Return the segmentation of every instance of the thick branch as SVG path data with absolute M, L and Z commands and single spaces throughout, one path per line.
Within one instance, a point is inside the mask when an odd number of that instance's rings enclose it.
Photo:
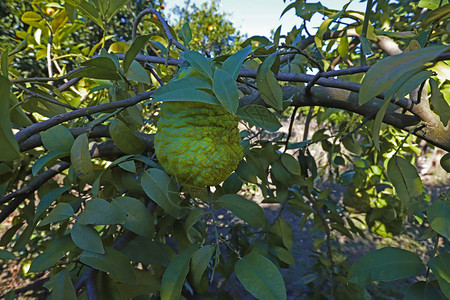
M 359 114 L 371 119 L 375 116 L 384 102 L 382 100 L 374 98 L 362 106 L 358 105 L 358 93 L 346 91 L 340 89 L 325 87 L 316 87 L 311 88 L 311 94 L 305 94 L 305 87 L 283 87 L 283 98 L 286 99 L 292 97 L 292 106 L 318 106 L 343 109 L 349 111 Z M 447 151 L 450 151 L 450 126 L 445 127 L 440 123 L 433 127 L 428 124 L 414 134 L 415 135 Z M 405 113 L 402 109 L 394 104 L 391 104 L 388 109 L 383 120 L 385 123 L 408 131 L 416 127 L 421 122 L 420 118 L 408 112 Z M 265 105 L 257 92 L 241 99 L 241 105 L 256 104 Z

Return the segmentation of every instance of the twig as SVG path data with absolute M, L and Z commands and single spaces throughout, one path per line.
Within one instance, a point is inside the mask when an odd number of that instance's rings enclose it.
M 160 78 L 156 72 L 154 71 L 153 66 L 149 65 L 151 64 L 146 63 L 144 66 L 146 69 L 150 71 L 150 72 L 155 78 L 161 86 L 164 86 L 165 85 L 164 81 Z
M 148 91 L 138 94 L 135 96 L 124 100 L 101 104 L 99 105 L 83 108 L 70 112 L 58 115 L 48 119 L 39 123 L 34 124 L 16 133 L 15 137 L 19 144 L 21 143 L 33 135 L 39 132 L 43 131 L 61 123 L 81 117 L 87 116 L 95 113 L 117 108 L 128 107 L 134 105 L 151 97 L 154 91 Z
M 179 49 L 183 51 L 189 50 L 187 48 L 180 43 L 174 38 L 166 21 L 162 16 L 159 11 L 153 8 L 149 8 L 140 12 L 136 18 L 136 19 L 133 24 L 132 34 L 132 38 L 133 42 L 136 38 L 136 35 L 137 27 L 143 17 L 144 16 L 148 14 L 155 14 L 161 23 L 163 27 L 165 33 L 168 39 L 169 44 L 173 44 Z
M 3 204 L 13 199 L 0 213 L 0 223 L 4 221 L 28 196 L 35 191 L 47 181 L 70 166 L 70 163 L 66 162 L 60 162 L 52 167 L 46 171 L 37 176 L 25 186 L 1 198 L 0 199 L 0 204 Z
M 311 106 L 309 109 L 306 119 L 305 124 L 304 132 L 303 137 L 303 141 L 307 140 L 308 138 L 310 124 L 312 119 L 312 115 L 314 110 L 314 106 Z
M 339 141 L 341 142 L 346 138 L 351 135 L 355 133 L 365 124 L 369 121 L 373 119 L 376 115 L 373 115 L 373 117 L 364 117 L 363 121 L 354 129 L 353 130 L 342 137 L 341 137 Z
M 25 78 L 11 79 L 9 80 L 13 83 L 30 82 L 34 81 L 39 82 L 54 81 L 67 79 L 69 77 L 73 74 L 83 69 L 87 68 L 89 67 L 81 67 L 70 71 L 66 74 L 58 77 L 37 77 Z M 78 80 L 76 81 L 78 81 L 82 78 L 76 78 L 69 80 L 72 81 Z
M 310 95 L 311 93 L 311 89 L 312 87 L 317 81 L 321 76 L 321 71 L 317 72 L 316 74 L 311 81 L 308 82 L 305 88 L 305 94 L 306 94 Z
M 289 125 L 288 134 L 286 138 L 285 145 L 284 154 L 287 151 L 290 138 L 292 134 L 293 125 L 294 123 L 296 114 L 299 107 L 294 107 L 293 111 L 291 115 L 290 123 Z

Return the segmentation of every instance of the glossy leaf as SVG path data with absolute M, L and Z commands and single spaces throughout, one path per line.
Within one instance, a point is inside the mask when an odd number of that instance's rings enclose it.
M 273 229 L 273 233 L 281 237 L 283 244 L 289 251 L 292 251 L 294 242 L 293 232 L 291 227 L 289 223 L 285 220 L 281 218 L 279 218 L 274 225 Z
M 154 168 L 147 170 L 142 176 L 141 179 L 141 184 L 145 193 L 156 203 L 169 214 L 176 218 L 181 214 L 181 208 L 177 205 L 179 204 L 172 199 L 177 199 L 178 195 L 174 196 L 175 190 L 171 188 L 171 180 L 167 174 L 164 171 Z
M 114 142 L 121 151 L 127 154 L 138 154 L 142 153 L 145 149 L 145 145 L 133 131 L 119 119 L 115 118 L 111 123 L 109 127 L 109 131 L 112 138 Z
M 87 16 L 92 20 L 99 26 L 103 29 L 103 23 L 99 14 L 99 10 L 96 8 L 91 4 L 85 0 L 67 0 L 66 2 L 80 10 L 81 12 Z
M 442 93 L 439 89 L 438 82 L 430 78 L 431 94 L 430 100 L 431 108 L 440 118 L 441 123 L 442 121 L 444 128 L 448 123 L 450 119 L 450 105 L 445 99 Z
M 404 74 L 415 69 L 422 67 L 428 62 L 429 62 L 445 51 L 449 50 L 449 46 L 431 46 L 425 48 L 397 55 L 387 57 L 377 63 L 369 69 L 364 78 L 361 85 L 361 89 L 365 93 L 359 93 L 359 104 L 361 105 L 365 103 L 382 92 L 388 89 Z
M 294 175 L 301 175 L 301 171 L 300 164 L 292 155 L 285 153 L 284 152 L 281 156 L 281 161 L 283 165 L 288 171 Z
M 374 124 L 373 122 L 372 136 L 375 147 L 378 151 L 380 151 L 379 138 L 380 131 L 383 120 L 386 112 L 390 104 L 390 101 L 385 101 L 381 107 L 378 111 L 375 117 Z
M 404 297 L 403 300 L 444 300 L 439 291 L 439 290 L 430 283 L 422 281 L 417 281 L 419 282 L 416 282 L 407 289 Z
M 20 157 L 19 147 L 10 126 L 9 106 L 9 102 L 10 84 L 8 79 L 4 76 L 0 76 L 0 161 L 11 161 Z
M 396 193 L 407 209 L 409 209 L 411 204 L 414 202 L 419 202 L 422 198 L 422 192 L 423 188 L 421 180 L 415 167 L 411 164 L 405 159 L 397 156 L 390 159 L 388 165 L 387 170 L 388 176 L 391 181 L 396 189 Z
M 123 226 L 129 230 L 137 234 L 151 238 L 152 238 L 154 233 L 155 229 L 152 216 L 143 203 L 137 199 L 130 197 L 117 197 L 112 201 L 112 205 L 116 207 L 118 211 L 120 211 L 125 222 Z
M 33 165 L 32 168 L 32 173 L 35 177 L 37 173 L 44 167 L 51 162 L 56 160 L 56 159 L 64 157 L 69 156 L 69 152 L 52 152 L 40 157 Z
M 75 300 L 77 299 L 76 294 L 76 292 L 70 277 L 69 271 L 68 269 L 64 269 L 56 275 L 56 277 L 50 297 L 51 300 L 65 299 L 70 300 Z
M 179 35 L 185 46 L 187 46 L 191 40 L 192 38 L 192 32 L 190 26 L 188 22 L 187 22 L 185 23 L 184 23 L 178 35 Z
M 171 261 L 164 273 L 162 278 L 161 285 L 161 300 L 178 300 L 180 297 L 182 288 L 187 275 L 189 271 L 189 263 L 193 254 L 198 248 L 198 246 L 192 246 L 183 252 Z
M 81 66 L 87 67 L 71 74 L 68 78 L 84 77 L 97 79 L 116 80 L 120 80 L 122 79 L 118 72 L 117 67 L 113 60 L 108 57 L 100 56 L 84 62 Z
M 43 272 L 51 267 L 57 263 L 60 259 L 66 255 L 66 253 L 75 248 L 75 245 L 72 241 L 70 235 L 64 235 L 64 236 L 56 239 L 52 241 L 48 247 L 37 257 L 32 262 L 30 267 L 29 272 L 40 273 L 38 272 Z
M 276 257 L 281 261 L 285 263 L 290 265 L 294 265 L 295 264 L 295 260 L 291 253 L 289 251 L 282 247 L 277 246 L 270 249 L 270 253 Z
M 243 196 L 235 194 L 230 194 L 226 195 L 222 195 L 217 202 L 221 207 L 231 211 L 237 216 L 246 222 L 251 226 L 256 227 L 263 227 L 266 223 L 264 212 L 260 206 L 256 203 L 250 200 L 245 199 Z
M 194 286 L 199 286 L 203 275 L 208 266 L 214 252 L 215 248 L 211 245 L 206 245 L 206 246 L 199 248 L 193 255 L 191 261 L 191 270 L 193 277 L 193 282 Z
M 236 277 L 241 282 L 245 289 L 258 299 L 275 300 L 282 300 L 287 298 L 285 285 L 281 274 L 277 267 L 267 258 L 254 252 L 242 258 L 236 263 L 235 268 Z
M 108 272 L 112 279 L 116 281 L 121 282 L 132 285 L 137 283 L 134 271 L 134 269 L 125 255 L 118 251 L 109 247 L 105 247 L 105 254 L 100 254 L 92 252 L 83 251 L 80 257 L 80 261 L 85 264 L 93 268 L 104 272 Z
M 70 155 L 72 166 L 77 176 L 83 181 L 88 181 L 93 180 L 94 176 L 95 176 L 93 166 L 91 161 L 91 157 L 88 146 L 88 141 L 87 134 L 83 133 L 76 138 L 71 148 Z
M 50 212 L 37 226 L 44 226 L 48 224 L 55 223 L 64 220 L 68 219 L 74 215 L 74 211 L 71 205 L 67 203 L 61 202 L 56 205 Z
M 46 194 L 42 197 L 37 206 L 36 211 L 33 222 L 34 224 L 37 220 L 46 209 L 51 205 L 54 200 L 65 192 L 71 189 L 73 187 L 69 186 L 63 186 L 65 187 L 61 187 L 57 188 Z
M 120 251 L 125 254 L 129 259 L 135 262 L 140 262 L 147 265 L 159 266 L 163 266 L 168 264 L 172 259 L 175 255 L 175 252 L 166 244 L 149 239 L 142 236 L 137 236 Z
M 275 61 L 278 55 L 278 52 L 273 52 L 275 53 L 270 54 L 263 62 L 258 69 L 257 78 L 256 80 L 261 80 L 259 79 L 264 78 L 271 69 L 271 68 Z
M 237 111 L 239 103 L 239 94 L 237 86 L 235 81 L 228 72 L 222 70 L 218 68 L 214 71 L 213 86 L 213 91 L 223 107 L 230 113 L 233 114 Z
M 239 74 L 242 64 L 252 49 L 250 45 L 249 45 L 227 58 L 224 62 L 222 66 L 222 69 L 230 74 L 234 80 L 236 80 Z
M 442 252 L 438 256 L 434 257 L 429 260 L 428 265 L 437 279 L 441 290 L 447 298 L 450 298 L 450 253 Z
M 268 131 L 272 132 L 276 132 L 282 126 L 277 118 L 270 110 L 265 107 L 258 105 L 249 105 L 241 107 L 237 112 L 236 115 L 243 120 L 251 124 L 262 128 Z
M 416 254 L 403 249 L 390 247 L 386 247 L 381 249 L 371 251 L 355 262 L 350 268 L 348 278 L 350 282 L 361 285 L 365 285 L 374 281 L 384 281 L 386 282 L 419 275 L 424 270 L 424 266 L 421 260 Z
M 100 198 L 94 198 L 86 202 L 85 208 L 83 212 L 79 214 L 77 221 L 78 222 L 83 225 L 90 225 L 88 224 L 97 225 L 104 225 L 119 224 L 123 224 L 124 221 L 122 217 L 115 207 L 112 204 L 105 200 Z
M 129 81 L 135 81 L 146 84 L 151 84 L 151 82 L 149 74 L 146 70 L 139 62 L 135 61 L 133 61 L 125 76 Z
M 74 141 L 74 138 L 72 134 L 69 129 L 62 125 L 57 125 L 46 130 L 40 133 L 41 139 L 43 144 L 45 148 L 51 152 L 70 152 L 72 146 Z
M 440 164 L 444 170 L 448 173 L 450 173 L 450 153 L 446 153 L 440 160 Z
M 76 246 L 81 249 L 88 251 L 93 252 L 100 254 L 104 254 L 105 252 L 103 246 L 102 241 L 98 233 L 95 229 L 91 227 L 86 225 L 82 225 L 77 222 L 73 226 L 71 232 L 71 237 Z
M 283 110 L 283 105 L 282 103 L 283 99 L 281 87 L 272 72 L 268 72 L 265 77 L 257 82 L 258 89 L 260 93 L 261 97 L 265 103 L 279 111 Z
M 4 249 L 0 249 L 0 260 L 7 260 L 7 259 L 11 260 L 16 259 L 16 256 L 12 253 Z
M 210 65 L 208 61 L 203 55 L 198 52 L 194 51 L 186 51 L 183 55 L 184 58 L 197 70 L 204 76 L 208 78 L 212 78 L 213 76 L 213 72 Z
M 450 201 L 446 201 L 442 199 L 436 199 L 427 210 L 427 214 L 430 225 L 436 232 L 448 239 L 450 239 Z
M 125 73 L 127 72 L 132 63 L 136 56 L 144 47 L 148 41 L 150 37 L 150 35 L 141 35 L 143 36 L 138 36 L 134 41 L 131 46 L 126 53 L 123 61 L 122 64 L 123 69 Z

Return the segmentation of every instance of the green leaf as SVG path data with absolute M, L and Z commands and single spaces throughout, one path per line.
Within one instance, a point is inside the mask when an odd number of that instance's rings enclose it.
M 63 203 L 58 203 L 50 212 L 47 217 L 45 217 L 42 221 L 41 220 L 37 226 L 41 227 L 51 223 L 55 223 L 64 220 L 68 219 L 74 215 L 74 211 L 71 205 L 67 203 L 61 202 Z
M 128 70 L 126 74 L 126 78 L 130 81 L 135 81 L 146 84 L 151 84 L 151 81 L 148 73 L 144 67 L 139 63 L 137 61 L 133 61 L 130 68 Z
M 274 225 L 273 229 L 273 233 L 281 237 L 283 244 L 289 251 L 292 251 L 294 242 L 293 233 L 292 229 L 288 222 L 281 218 L 279 218 Z
M 450 253 L 444 253 L 439 254 L 438 256 L 434 257 L 429 260 L 428 265 L 439 282 L 439 286 L 441 290 L 447 298 L 450 298 Z
M 102 225 L 123 224 L 123 219 L 120 214 L 117 210 L 112 204 L 105 200 L 100 198 L 94 198 L 86 202 L 85 208 L 83 212 L 79 214 L 77 221 L 78 222 L 83 225 L 87 225 L 91 224 L 96 225 Z
M 194 51 L 185 51 L 183 55 L 186 61 L 187 61 L 204 76 L 212 79 L 213 73 L 210 65 L 208 61 L 203 55 L 198 52 Z
M 94 179 L 95 175 L 93 167 L 91 160 L 91 156 L 89 150 L 87 134 L 83 133 L 76 138 L 71 148 L 70 155 L 72 166 L 77 176 L 83 181 L 89 181 Z
M 150 37 L 150 35 L 141 35 L 143 36 L 138 36 L 132 44 L 131 46 L 126 53 L 122 63 L 122 66 L 125 73 L 126 73 L 134 60 L 136 56 L 144 47 L 148 41 Z
M 349 53 L 348 48 L 349 50 L 349 44 L 347 34 L 345 33 L 341 38 L 337 49 L 339 54 L 342 58 L 343 60 L 347 60 L 348 58 Z
M 239 94 L 237 86 L 235 81 L 228 72 L 222 70 L 218 68 L 214 71 L 213 86 L 213 91 L 223 107 L 231 114 L 235 114 L 238 108 L 239 102 Z
M 145 271 L 137 269 L 134 269 L 135 274 L 137 281 L 137 285 L 132 285 L 120 283 L 114 283 L 114 285 L 120 293 L 121 297 L 120 299 L 134 299 L 145 298 L 148 294 L 156 292 L 160 290 L 160 281 L 153 276 L 150 271 Z M 142 296 L 144 297 L 137 297 Z
M 183 226 L 187 234 L 190 241 L 193 242 L 195 239 L 191 236 L 190 231 L 190 230 L 204 215 L 204 210 L 201 208 L 198 207 L 191 211 L 190 211 L 188 216 Z
M 65 192 L 71 189 L 73 187 L 69 186 L 64 186 L 55 189 L 44 195 L 41 199 L 37 206 L 36 211 L 34 218 L 33 223 L 36 223 L 37 220 L 40 216 L 51 204 L 54 200 Z
M 56 239 L 52 241 L 52 242 L 39 256 L 35 258 L 31 264 L 29 271 L 35 273 L 43 272 L 47 270 L 57 263 L 61 258 L 65 256 L 67 252 L 71 251 L 75 246 L 71 239 L 70 235 L 64 235 L 64 236 Z
M 242 64 L 252 49 L 250 45 L 249 45 L 227 58 L 224 62 L 221 69 L 227 72 L 232 76 L 233 80 L 236 80 L 239 74 Z
M 251 124 L 264 129 L 271 132 L 276 132 L 282 126 L 277 118 L 270 110 L 265 107 L 258 105 L 248 105 L 242 107 L 237 111 L 236 115 L 243 120 Z
M 109 23 L 118 12 L 125 4 L 129 2 L 128 0 L 109 0 L 108 3 L 108 8 L 105 15 L 107 19 L 107 23 Z
M 69 78 L 84 77 L 97 79 L 116 80 L 120 80 L 123 78 L 119 74 L 116 65 L 112 59 L 108 57 L 100 56 L 84 62 L 80 65 L 87 67 L 76 72 L 70 75 Z
M 444 300 L 439 291 L 439 290 L 430 283 L 423 281 L 420 281 L 416 282 L 408 288 L 404 297 L 403 300 Z
M 396 190 L 397 195 L 403 203 L 405 207 L 409 210 L 414 202 L 418 202 L 422 200 L 422 196 L 423 188 L 421 180 L 415 167 L 405 159 L 401 157 L 395 156 L 390 159 L 388 163 L 387 172 L 389 178 Z
M 431 228 L 441 235 L 450 240 L 450 201 L 446 201 L 442 199 L 436 199 L 427 210 L 427 215 Z
M 403 74 L 421 67 L 425 68 L 425 64 L 435 59 L 440 54 L 450 49 L 448 46 L 431 46 L 422 49 L 388 57 L 383 59 L 370 68 L 363 80 L 361 85 L 361 89 L 365 93 L 359 93 L 359 104 L 362 105 L 382 92 L 390 88 Z
M 127 154 L 139 154 L 145 151 L 145 145 L 137 135 L 126 125 L 120 119 L 116 118 L 110 123 L 109 130 L 111 136 L 114 142 L 121 151 Z
M 103 29 L 104 29 L 102 20 L 100 16 L 100 13 L 98 9 L 88 2 L 84 0 L 68 0 L 65 2 L 75 7 L 92 20 L 99 26 Z
M 263 62 L 258 69 L 257 73 L 257 77 L 256 80 L 258 81 L 262 78 L 264 78 L 271 69 L 271 68 L 275 61 L 278 55 L 278 52 L 273 52 L 275 53 L 270 54 Z
M 235 268 L 236 277 L 241 282 L 245 289 L 258 299 L 272 300 L 280 300 L 287 299 L 285 285 L 281 274 L 277 267 L 267 258 L 254 252 L 242 258 L 236 263 Z
M 9 47 L 7 46 L 3 53 L 2 53 L 0 61 L 1 65 L 1 73 L 0 75 L 2 75 L 6 78 L 8 78 L 9 64 L 8 58 L 9 54 Z
M 69 152 L 74 142 L 74 138 L 72 134 L 69 129 L 64 126 L 59 124 L 44 131 L 40 133 L 41 139 L 43 144 L 45 148 L 51 152 Z
M 51 162 L 59 158 L 69 156 L 69 152 L 51 152 L 41 157 L 33 164 L 32 168 L 32 172 L 33 176 L 37 176 L 35 175 L 44 167 Z
M 193 276 L 193 283 L 195 287 L 200 286 L 201 280 L 204 273 L 209 264 L 215 249 L 212 245 L 206 245 L 206 246 L 199 248 L 193 255 L 191 261 L 191 272 Z
M 16 256 L 10 252 L 6 250 L 2 249 L 0 249 L 0 260 L 12 259 L 16 259 Z
M 125 222 L 122 226 L 137 234 L 151 238 L 153 237 L 155 231 L 155 227 L 153 222 L 153 218 L 151 214 L 147 209 L 143 203 L 137 199 L 130 197 L 117 197 L 112 201 L 112 205 L 116 207 L 118 211 L 120 211 Z
M 163 209 L 168 213 L 177 219 L 181 213 L 181 209 L 178 205 L 179 198 L 175 188 L 173 187 L 173 183 L 168 175 L 163 171 L 155 168 L 151 168 L 142 175 L 141 180 L 141 184 L 144 191 L 147 195 Z
M 9 112 L 9 102 L 10 84 L 8 79 L 4 76 L 0 76 L 0 161 L 11 161 L 16 159 L 20 157 L 19 147 L 17 142 L 11 129 L 10 119 Z
M 444 127 L 446 127 L 449 121 L 450 117 L 450 106 L 445 99 L 443 95 L 439 89 L 438 82 L 430 78 L 431 94 L 430 100 L 431 108 L 440 118 L 441 123 L 442 122 Z
M 300 164 L 292 155 L 285 153 L 284 152 L 281 156 L 281 161 L 283 165 L 288 171 L 294 175 L 301 175 L 301 171 Z
M 84 250 L 101 254 L 105 253 L 103 246 L 102 241 L 98 233 L 95 229 L 91 227 L 86 225 L 82 225 L 77 222 L 73 226 L 71 232 L 71 237 L 73 241 L 77 247 Z
M 440 163 L 443 169 L 448 173 L 450 173 L 450 152 L 446 154 L 441 158 Z
M 291 252 L 282 247 L 276 246 L 274 247 L 269 249 L 270 253 L 276 257 L 281 261 L 285 263 L 290 265 L 294 265 L 295 264 L 295 260 L 291 253 Z
M 403 249 L 390 247 L 386 247 L 381 249 L 371 251 L 355 262 L 350 268 L 348 277 L 349 281 L 363 286 L 374 281 L 384 281 L 386 282 L 419 275 L 424 270 L 424 266 L 421 260 L 416 254 Z
M 191 40 L 192 38 L 192 32 L 188 22 L 187 22 L 185 23 L 184 23 L 178 35 L 181 39 L 182 40 L 184 45 L 187 46 Z
M 25 101 L 21 102 L 21 105 L 24 110 L 33 113 L 37 113 L 48 118 L 56 116 L 56 115 L 66 113 L 66 109 L 63 107 L 54 103 L 36 97 L 32 97 Z M 43 95 L 47 98 L 52 99 L 54 101 L 58 101 L 46 92 L 42 91 L 37 88 L 30 88 L 30 90 L 33 89 L 33 92 Z
M 35 12 L 31 11 L 26 11 L 21 17 L 21 21 L 31 26 L 38 28 L 42 30 L 45 30 L 46 28 L 42 21 L 43 21 L 43 19 L 41 15 Z
M 104 272 L 108 272 L 112 279 L 116 281 L 121 282 L 132 285 L 137 283 L 134 271 L 134 269 L 125 255 L 118 251 L 109 247 L 105 247 L 105 254 L 100 254 L 92 252 L 84 251 L 81 253 L 80 260 L 83 263 L 93 268 Z
M 56 279 L 55 279 L 52 291 L 50 296 L 50 300 L 58 300 L 60 299 L 75 300 L 77 299 L 76 292 L 70 277 L 69 271 L 68 269 L 64 269 L 56 275 Z
M 268 72 L 265 77 L 261 80 L 257 81 L 258 89 L 261 97 L 265 103 L 279 111 L 283 111 L 283 102 L 282 104 L 283 98 L 282 91 L 281 87 L 272 72 Z
M 450 17 L 450 4 L 446 4 L 428 14 L 423 22 L 423 28 L 428 29 L 427 27 L 431 25 L 431 24 Z
M 160 94 L 156 95 L 155 93 L 152 101 L 150 101 L 151 103 L 155 102 L 174 101 L 191 101 L 207 103 L 211 104 L 220 105 L 220 103 L 216 97 L 204 91 L 198 90 L 191 87 L 185 88 L 177 88 L 167 92 Z
M 180 299 L 181 292 L 184 282 L 189 271 L 189 263 L 194 253 L 199 247 L 195 245 L 189 248 L 183 252 L 171 261 L 164 273 L 162 278 L 161 285 L 161 300 L 176 300 Z
M 264 212 L 260 206 L 256 203 L 250 200 L 245 199 L 243 196 L 235 194 L 222 195 L 217 202 L 221 207 L 231 211 L 237 216 L 246 222 L 253 227 L 263 227 L 266 223 Z
M 377 113 L 375 117 L 374 124 L 373 122 L 372 136 L 375 147 L 379 152 L 380 150 L 379 139 L 379 135 L 382 123 L 386 112 L 389 106 L 390 102 L 390 101 L 385 100 L 385 101 Z
M 125 254 L 129 259 L 135 262 L 140 262 L 146 265 L 159 266 L 164 266 L 168 264 L 172 259 L 175 255 L 175 252 L 166 244 L 161 243 L 141 236 L 137 236 L 120 251 Z
M 118 163 L 118 166 L 123 169 L 127 171 L 132 173 L 136 173 L 136 165 L 134 161 L 126 161 L 124 162 Z
M 334 21 L 334 18 L 331 18 L 324 20 L 319 27 L 315 36 L 314 35 L 314 40 L 316 44 L 316 46 L 319 50 L 322 48 L 323 44 L 322 40 L 323 38 L 324 33 L 328 30 L 330 23 Z

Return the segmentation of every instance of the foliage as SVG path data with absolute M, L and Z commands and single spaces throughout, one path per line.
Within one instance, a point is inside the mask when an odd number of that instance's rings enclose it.
M 281 37 L 279 27 L 272 37 L 252 37 L 240 44 L 227 39 L 235 31 L 213 5 L 183 11 L 184 20 L 174 29 L 168 25 L 158 9 L 148 8 L 138 14 L 132 26 L 133 5 L 142 5 L 142 1 L 78 1 L 62 3 L 37 1 L 24 12 L 13 6 L 23 23 L 7 31 L 21 37 L 22 41 L 11 39 L 2 45 L 0 87 L 0 215 L 3 230 L 0 242 L 0 260 L 21 263 L 24 277 L 44 276 L 51 298 L 145 298 L 177 299 L 198 294 L 237 298 L 239 291 L 221 290 L 214 285 L 219 281 L 238 280 L 246 291 L 259 299 L 285 299 L 297 296 L 288 294 L 281 271 L 297 261 L 293 255 L 294 235 L 297 229 L 284 218 L 284 212 L 292 212 L 303 226 L 310 221 L 318 235 L 313 242 L 314 272 L 301 279 L 303 296 L 345 299 L 370 299 L 367 287 L 371 282 L 420 277 L 404 293 L 407 299 L 431 294 L 434 299 L 450 297 L 450 254 L 445 246 L 449 238 L 449 190 L 431 201 L 414 162 L 422 153 L 421 140 L 449 152 L 450 78 L 448 34 L 449 5 L 440 1 L 407 2 L 368 1 L 366 14 L 347 10 L 347 4 L 339 11 L 330 10 L 318 2 L 292 1 L 283 12 L 293 9 L 306 23 L 314 13 L 325 17 L 315 36 L 310 36 L 304 24 Z M 430 254 L 398 247 L 384 247 L 369 252 L 354 262 L 348 258 L 340 244 L 341 237 L 351 239 L 373 234 L 385 239 L 399 235 L 407 226 L 422 230 L 421 239 L 435 241 Z M 186 174 L 198 175 L 196 170 L 222 182 L 203 188 L 208 181 L 186 182 Z M 200 160 L 194 155 L 204 132 L 215 132 L 214 140 L 209 136 Z M 165 120 L 169 108 L 190 119 Z M 302 115 L 305 127 L 302 137 L 292 129 Z M 344 187 L 343 197 L 338 197 L 324 181 Z M 172 140 L 171 151 L 158 152 L 158 143 Z M 221 145 L 232 157 L 216 160 Z M 266 204 L 278 209 L 273 218 L 262 209 Z M 205 33 L 204 23 L 224 29 Z M 447 153 L 440 162 L 447 172 L 450 159 Z M 280 129 L 287 115 L 291 115 L 287 132 Z M 31 53 L 34 66 L 19 62 Z M 236 119 L 240 119 L 240 145 L 237 145 Z M 233 135 L 230 145 L 222 139 L 228 134 Z M 45 7 L 55 8 L 51 14 L 42 14 Z M 175 161 L 173 168 L 164 163 L 165 159 Z M 225 115 L 228 121 L 219 120 L 217 113 Z M 6 18 L 2 26 L 13 23 Z

